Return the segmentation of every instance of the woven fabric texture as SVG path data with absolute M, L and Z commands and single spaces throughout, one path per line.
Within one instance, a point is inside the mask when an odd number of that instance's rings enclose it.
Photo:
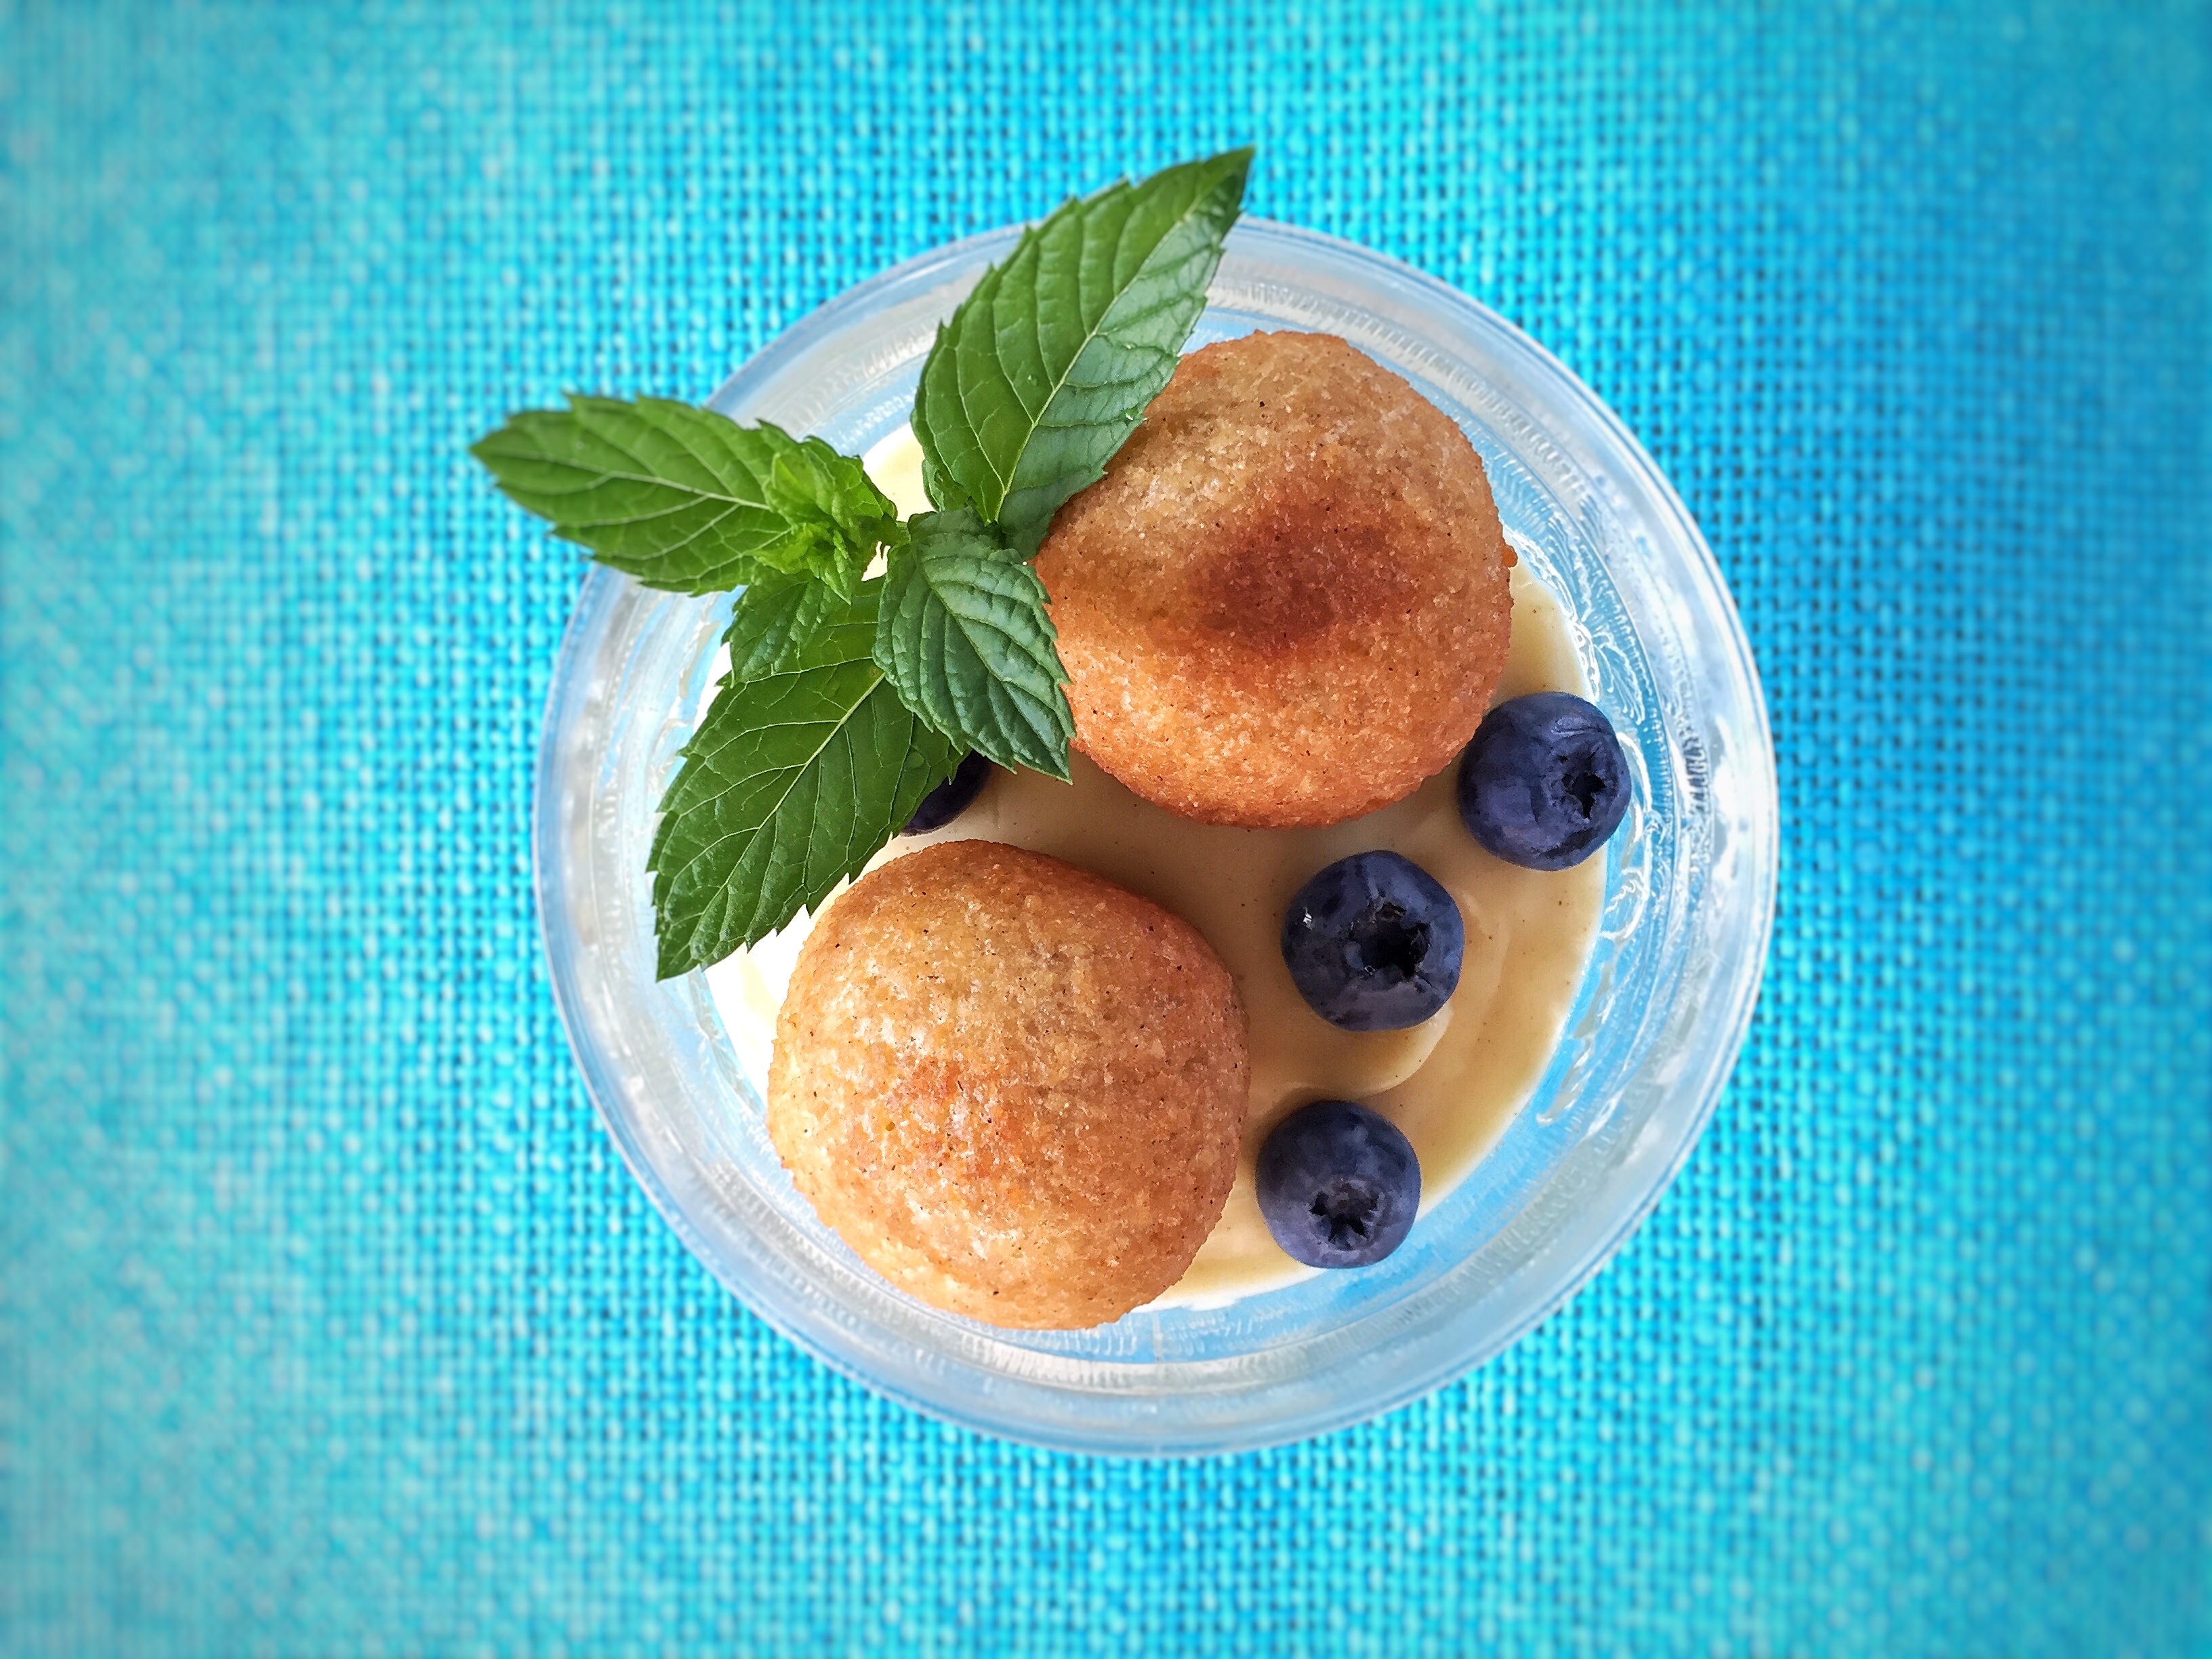
M 2205 1653 L 2212 1504 L 2212 879 L 2207 176 L 2212 15 L 2204 4 L 1398 6 L 140 6 L 0 0 L 0 1651 L 23 1656 L 539 1652 L 2148 1655 Z M 1778 940 L 1749 1046 L 1707 1137 L 1654 1218 L 1592 1285 L 1505 1358 L 1383 1421 L 1271 1454 L 1164 1466 L 1051 1455 L 946 1430 L 845 1383 L 781 1340 L 712 1284 L 627 1179 L 580 1089 L 538 962 L 526 817 L 539 708 L 582 564 L 496 496 L 465 449 L 507 412 L 577 389 L 696 398 L 808 308 L 890 263 L 1109 179 L 1244 140 L 1260 145 L 1251 208 L 1394 253 L 1493 304 L 1566 359 L 1640 434 L 1704 525 L 1741 606 L 1774 709 L 1786 840 Z

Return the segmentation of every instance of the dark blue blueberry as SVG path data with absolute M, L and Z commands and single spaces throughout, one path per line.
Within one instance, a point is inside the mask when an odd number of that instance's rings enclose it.
M 1324 868 L 1297 890 L 1285 913 L 1281 949 L 1293 981 L 1315 1013 L 1338 1027 L 1357 1032 L 1407 1029 L 1427 1020 L 1449 1000 L 1460 979 L 1464 946 L 1463 919 L 1449 894 L 1419 866 L 1394 852 L 1377 850 L 1352 855 Z
M 1381 1260 L 1399 1247 L 1416 1218 L 1422 1185 L 1417 1157 L 1403 1133 L 1386 1118 L 1357 1103 L 1326 1099 L 1299 1108 L 1272 1130 L 1257 1159 L 1256 1188 L 1261 1210 L 1274 1238 L 1285 1252 L 1306 1266 L 1326 1268 L 1361 1267 Z
M 1523 867 L 1550 871 L 1576 866 L 1602 845 L 1620 824 L 1630 799 L 1629 775 L 1619 739 L 1608 719 L 1591 703 L 1565 692 L 1542 692 L 1510 700 L 1490 710 L 1462 757 L 1456 794 L 1461 817 L 1477 842 L 1498 858 Z
M 981 754 L 970 750 L 949 779 L 924 797 L 901 833 L 904 835 L 921 835 L 945 826 L 961 815 L 974 803 L 991 774 L 991 763 Z

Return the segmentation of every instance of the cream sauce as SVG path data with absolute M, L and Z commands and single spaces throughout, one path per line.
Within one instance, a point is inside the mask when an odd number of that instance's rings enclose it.
M 1308 1274 L 1276 1246 L 1258 1210 L 1253 1164 L 1267 1132 L 1291 1108 L 1322 1097 L 1358 1100 L 1391 1118 L 1408 1137 L 1421 1163 L 1425 1211 L 1447 1194 L 1494 1144 L 1532 1092 L 1556 1050 L 1592 951 L 1604 899 L 1604 859 L 1559 873 L 1523 870 L 1493 858 L 1474 842 L 1457 816 L 1452 768 L 1402 801 L 1358 820 L 1314 830 L 1252 830 L 1197 824 L 1138 799 L 1078 754 L 1071 787 L 1033 774 L 996 772 L 975 805 L 943 831 L 893 841 L 869 867 L 941 839 L 983 838 L 1039 849 L 1115 881 L 1183 916 L 1211 942 L 1233 975 L 1249 1021 L 1252 1080 L 1243 1155 L 1224 1215 L 1181 1282 L 1154 1305 L 1218 1304 Z M 1468 936 L 1461 982 L 1449 1005 L 1422 1026 L 1403 1032 L 1359 1034 L 1340 1031 L 1312 1014 L 1295 989 L 1279 951 L 1280 921 L 1291 895 L 1315 871 L 1339 858 L 1379 847 L 1398 850 L 1428 871 L 1458 902 Z M 811 918 L 803 915 L 775 937 L 707 970 L 708 985 L 727 1032 L 751 1076 L 766 1077 L 777 1012 Z M 1556 599 L 1521 566 L 1513 572 L 1513 639 L 1498 700 L 1549 689 L 1586 694 L 1569 619 Z M 865 458 L 870 473 L 905 513 L 925 509 L 919 447 L 903 428 Z

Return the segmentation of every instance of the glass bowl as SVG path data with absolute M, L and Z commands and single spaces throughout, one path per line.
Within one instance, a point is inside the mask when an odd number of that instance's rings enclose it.
M 1672 489 L 1620 422 L 1554 358 L 1484 306 L 1398 262 L 1310 232 L 1246 219 L 1232 233 L 1192 344 L 1273 326 L 1338 333 L 1404 375 L 1463 427 L 1484 459 L 1509 538 L 1574 617 L 1583 670 L 1630 755 L 1636 804 L 1607 850 L 1607 903 L 1587 976 L 1554 1063 L 1498 1145 L 1383 1264 L 1316 1276 L 1221 1306 L 1146 1309 L 1086 1332 L 1008 1332 L 933 1310 L 890 1288 L 817 1221 L 784 1171 L 765 1132 L 762 1079 L 741 1066 L 699 975 L 656 983 L 647 852 L 657 803 L 702 707 L 729 600 L 662 595 L 599 568 L 584 584 L 550 690 L 536 785 L 534 846 L 541 921 L 556 998 L 592 1098 L 632 1172 L 690 1249 L 747 1305 L 805 1349 L 864 1385 L 955 1424 L 1055 1449 L 1119 1454 L 1209 1454 L 1279 1443 L 1346 1425 L 1417 1397 L 1504 1349 L 1589 1279 L 1654 1206 L 1707 1120 L 1740 1046 L 1759 984 L 1773 908 L 1778 832 L 1770 734 L 1749 647 L 1711 552 Z M 727 380 L 711 406 L 738 420 L 770 419 L 859 454 L 902 423 L 937 324 L 1019 234 L 1010 228 L 946 246 L 863 283 L 799 322 Z

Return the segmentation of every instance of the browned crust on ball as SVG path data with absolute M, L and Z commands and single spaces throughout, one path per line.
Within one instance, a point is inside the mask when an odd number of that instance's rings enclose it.
M 1061 508 L 1039 553 L 1082 750 L 1137 794 L 1197 821 L 1255 827 L 1308 827 L 1340 822 L 1399 800 L 1450 763 L 1474 734 L 1504 665 L 1511 627 L 1509 568 L 1513 562 L 1481 464 L 1463 432 L 1406 381 L 1334 336 L 1271 332 L 1213 344 L 1187 356 L 1101 479 Z
M 803 946 L 778 1021 L 769 1082 L 769 1133 L 797 1186 L 821 1218 L 886 1279 L 928 1304 L 1005 1327 L 1070 1329 L 1106 1322 L 1154 1298 L 1178 1279 L 1219 1218 L 1234 1176 L 1248 1098 L 1246 1020 L 1227 969 L 1194 927 L 1158 906 L 1056 859 L 997 843 L 959 840 L 922 848 L 868 873 L 830 906 Z

